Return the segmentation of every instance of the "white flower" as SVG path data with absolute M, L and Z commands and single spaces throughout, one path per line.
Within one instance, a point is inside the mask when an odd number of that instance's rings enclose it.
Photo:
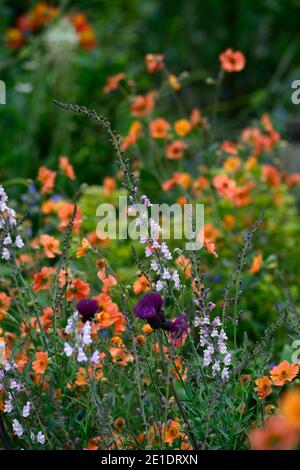
M 85 362 L 87 361 L 87 357 L 83 349 L 84 348 L 79 348 L 78 351 L 77 360 L 80 364 L 80 362 Z
M 4 412 L 10 414 L 13 409 L 12 401 L 10 400 L 6 400 L 4 403 Z
M 98 363 L 100 358 L 99 353 L 98 351 L 95 351 L 91 357 L 90 360 L 92 363 L 96 364 Z
M 6 261 L 10 259 L 10 253 L 8 249 L 7 248 L 3 248 L 2 255 L 2 259 L 6 260 Z
M 31 403 L 28 400 L 26 404 L 27 405 L 24 405 L 23 409 L 22 414 L 24 418 L 27 418 L 30 414 Z
M 156 272 L 159 271 L 159 267 L 156 261 L 157 260 L 152 260 L 151 263 L 151 269 Z
M 230 365 L 231 363 L 231 354 L 229 353 L 227 353 L 223 361 L 226 366 Z
M 3 243 L 4 245 L 8 245 L 12 244 L 12 240 L 10 235 L 9 234 L 4 238 Z
M 41 431 L 39 431 L 36 437 L 38 443 L 43 445 L 43 443 L 44 445 L 46 440 L 45 437 Z
M 74 350 L 68 342 L 65 342 L 64 345 L 64 351 L 66 356 L 69 357 L 73 354 Z
M 179 275 L 177 270 L 176 269 L 173 273 L 172 280 L 173 278 L 174 284 L 175 289 L 180 289 L 181 284 L 180 283 Z
M 17 248 L 22 248 L 24 245 L 24 243 L 20 235 L 17 235 L 15 240 L 15 244 Z
M 156 284 L 156 290 L 159 292 L 164 289 L 164 285 L 163 285 L 162 281 L 158 280 Z
M 162 275 L 162 279 L 167 280 L 169 280 L 171 277 L 171 275 L 169 271 L 167 270 L 169 269 L 164 268 L 163 274 Z
M 19 420 L 14 419 L 12 425 L 13 423 L 13 430 L 15 434 L 19 437 L 21 437 L 22 436 L 24 431 L 23 430 L 22 425 L 17 421 Z
M 91 326 L 89 321 L 87 321 L 84 325 L 82 329 L 82 341 L 84 345 L 88 345 L 92 343 L 91 334 Z
M 229 376 L 229 372 L 227 367 L 225 367 L 222 371 L 221 377 L 223 382 L 226 382 L 228 380 Z

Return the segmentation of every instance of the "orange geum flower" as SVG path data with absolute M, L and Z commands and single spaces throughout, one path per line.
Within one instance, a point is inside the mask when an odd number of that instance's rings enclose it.
M 55 182 L 56 176 L 56 172 L 48 169 L 43 166 L 39 168 L 39 169 L 37 178 L 41 185 L 41 194 L 45 194 L 49 192 L 53 189 Z
M 153 74 L 161 70 L 164 66 L 163 59 L 164 61 L 164 55 L 162 54 L 146 54 L 145 59 L 146 67 L 148 72 L 152 74 Z
M 4 318 L 10 306 L 11 302 L 12 299 L 4 292 L 0 292 L 0 322 Z
M 220 147 L 223 152 L 229 154 L 233 155 L 237 155 L 238 154 L 237 145 L 236 143 L 231 141 L 225 140 L 221 145 Z
M 87 383 L 88 377 L 86 369 L 82 367 L 80 367 L 76 375 L 75 386 L 78 387 L 84 387 Z
M 152 96 L 148 95 L 147 96 L 137 95 L 134 100 L 134 101 L 131 106 L 131 112 L 133 116 L 135 116 L 140 117 L 145 116 L 151 113 L 154 107 L 155 102 Z
M 174 124 L 174 127 L 175 131 L 180 137 L 184 137 L 186 135 L 192 130 L 192 126 L 189 120 L 185 119 L 179 119 L 181 120 L 177 120 Z
M 76 257 L 79 258 L 84 257 L 88 250 L 92 248 L 88 240 L 89 239 L 83 238 L 81 242 L 81 246 L 77 248 L 76 253 Z
M 187 147 L 187 145 L 184 141 L 180 140 L 176 140 L 170 144 L 166 147 L 166 154 L 165 152 L 166 158 L 167 158 L 171 160 L 177 160 L 181 159 L 184 153 L 184 151 Z
M 171 419 L 167 421 L 167 424 L 165 428 L 164 437 L 164 442 L 170 444 L 172 444 L 174 440 L 176 440 L 179 436 L 180 438 L 179 423 L 177 420 L 173 420 Z
M 232 156 L 227 158 L 223 165 L 224 169 L 231 173 L 235 172 L 239 169 L 241 165 L 241 161 L 239 157 L 235 156 Z
M 59 249 L 60 242 L 55 237 L 45 234 L 40 236 L 39 241 L 40 244 L 44 250 L 45 256 L 49 258 L 55 258 L 56 255 L 61 254 L 61 252 Z
M 170 129 L 170 124 L 163 118 L 158 118 L 150 122 L 149 127 L 150 134 L 153 138 L 158 139 L 166 139 L 170 137 L 170 134 L 168 133 Z
M 220 231 L 213 226 L 213 225 L 209 223 L 204 225 L 204 239 L 208 241 L 215 242 L 220 235 Z
M 179 255 L 177 259 L 176 260 L 176 264 L 180 266 L 183 269 L 184 273 L 186 279 L 189 279 L 191 276 L 191 264 L 189 259 L 183 255 Z
M 24 45 L 25 41 L 22 31 L 18 28 L 14 27 L 12 28 L 7 29 L 5 35 L 5 41 L 6 45 L 12 49 L 16 49 Z
M 283 396 L 280 402 L 280 410 L 283 417 L 292 425 L 300 429 L 300 388 L 293 388 L 286 392 Z
M 123 418 L 119 417 L 120 418 L 116 418 L 114 422 L 114 427 L 117 431 L 121 431 L 125 428 L 126 424 L 125 420 Z
M 276 186 L 280 184 L 281 178 L 280 173 L 277 169 L 277 168 L 272 165 L 264 165 L 262 170 L 263 178 L 267 185 L 273 187 L 271 186 Z
M 286 450 L 293 449 L 297 445 L 298 439 L 298 434 L 295 428 L 289 424 L 286 420 L 279 416 L 271 416 L 266 422 L 263 427 L 251 430 L 248 434 L 248 436 L 252 449 L 257 450 Z
M 150 325 L 149 324 L 145 324 L 142 328 L 142 330 L 144 333 L 144 334 L 148 335 L 152 333 L 154 331 Z
M 176 76 L 177 75 L 171 74 L 169 75 L 168 76 L 168 80 L 170 85 L 173 90 L 178 91 L 181 89 L 181 85 L 179 81 Z
M 126 74 L 121 72 L 113 76 L 108 77 L 105 85 L 103 88 L 103 92 L 106 94 L 108 94 L 113 91 L 117 89 L 118 89 L 120 82 L 125 79 L 126 75 L 124 75 Z
M 67 227 L 72 216 L 74 211 L 74 204 L 67 202 L 63 202 L 62 204 L 61 202 L 57 211 L 57 214 L 60 220 L 59 230 L 64 231 Z M 73 232 L 75 233 L 79 233 L 80 231 L 82 220 L 82 214 L 81 210 L 78 206 L 77 209 L 75 219 L 73 225 Z
M 105 197 L 107 197 L 112 194 L 115 190 L 117 185 L 116 186 L 116 182 L 115 178 L 111 177 L 105 177 L 103 181 L 103 193 Z
M 76 178 L 73 166 L 70 163 L 68 157 L 64 156 L 61 156 L 59 160 L 59 164 L 60 168 L 67 177 L 71 180 L 75 180 Z
M 278 365 L 273 367 L 271 371 L 270 372 L 270 376 L 274 385 L 279 386 L 281 386 L 287 383 L 287 382 L 291 382 L 298 374 L 299 370 L 299 366 L 294 364 L 290 364 L 287 360 L 283 361 Z
M 142 293 L 142 292 L 146 292 L 150 289 L 149 282 L 146 276 L 142 275 L 138 277 L 133 286 L 133 291 L 135 295 L 138 295 Z
M 233 49 L 229 48 L 224 51 L 224 52 L 220 54 L 219 58 L 221 66 L 221 68 L 225 71 L 230 73 L 242 71 L 245 67 L 246 63 L 246 61 L 245 57 L 243 53 L 239 51 L 233 51 Z
M 111 347 L 109 350 L 113 362 L 119 365 L 128 366 L 129 363 L 133 362 L 134 359 L 131 353 L 122 348 L 115 347 Z
M 254 257 L 252 261 L 252 264 L 249 271 L 250 273 L 255 274 L 259 272 L 261 268 L 262 264 L 263 257 L 262 253 L 260 253 Z
M 235 224 L 235 220 L 234 216 L 230 214 L 226 214 L 223 219 L 223 222 L 227 230 L 228 228 L 229 230 L 233 228 Z
M 42 267 L 41 271 L 33 275 L 34 281 L 32 288 L 33 291 L 48 290 L 50 287 L 51 282 L 51 278 L 54 274 L 55 273 L 55 269 L 51 267 Z
M 236 182 L 228 177 L 228 176 L 224 174 L 221 174 L 214 177 L 213 178 L 212 182 L 218 193 L 223 196 L 230 199 L 233 195 L 235 191 L 236 187 Z
M 36 352 L 35 355 L 36 360 L 32 363 L 32 368 L 36 374 L 43 375 L 45 372 L 48 366 L 48 353 L 46 352 Z
M 264 399 L 269 395 L 272 393 L 272 382 L 268 376 L 262 376 L 264 377 L 255 380 L 256 388 L 255 386 L 254 391 L 258 392 L 259 398 L 263 400 Z
M 71 283 L 66 292 L 66 296 L 68 300 L 73 301 L 79 301 L 83 299 L 88 297 L 90 292 L 90 288 L 89 284 L 86 283 L 80 279 L 76 279 L 71 281 Z
M 206 118 L 203 117 L 201 111 L 197 108 L 193 108 L 190 115 L 190 122 L 193 129 L 198 128 L 205 128 L 207 122 Z

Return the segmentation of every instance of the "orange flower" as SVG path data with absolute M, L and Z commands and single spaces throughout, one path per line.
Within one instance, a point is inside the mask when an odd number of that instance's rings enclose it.
M 181 89 L 181 85 L 177 78 L 174 74 L 170 74 L 169 76 L 168 74 L 168 80 L 170 85 L 173 90 L 178 91 Z
M 79 40 L 81 47 L 87 50 L 93 49 L 96 45 L 97 44 L 95 31 L 94 30 L 88 23 L 86 27 L 79 32 L 78 33 Z
M 133 286 L 133 291 L 135 295 L 138 295 L 142 293 L 143 292 L 147 292 L 150 288 L 148 279 L 143 275 L 142 275 L 138 277 Z
M 192 180 L 190 175 L 188 172 L 184 172 L 180 173 L 179 172 L 175 172 L 173 176 L 176 182 L 180 187 L 184 189 L 188 189 L 191 185 L 192 184 Z
M 226 229 L 230 229 L 229 230 L 233 228 L 235 224 L 235 220 L 234 216 L 230 214 L 226 214 L 224 217 L 223 221 L 226 228 Z
M 176 260 L 176 264 L 180 266 L 183 269 L 185 277 L 188 279 L 191 277 L 191 267 L 190 260 L 186 257 L 184 255 L 180 255 Z
M 251 182 L 246 185 L 242 187 L 236 187 L 232 194 L 230 199 L 236 207 L 242 207 L 250 204 L 251 200 L 252 200 L 250 192 L 250 190 L 253 186 Z
M 51 282 L 51 278 L 54 274 L 55 273 L 55 269 L 51 267 L 42 267 L 41 271 L 33 275 L 34 279 L 34 283 L 32 287 L 33 292 L 34 291 L 47 290 L 50 288 Z
M 299 369 L 298 365 L 292 364 L 291 365 L 287 360 L 283 361 L 278 365 L 273 367 L 271 371 L 270 370 L 270 375 L 274 385 L 279 386 L 281 386 L 288 382 L 291 382 L 297 375 L 299 371 Z
M 107 293 L 102 293 L 98 296 L 94 298 L 97 300 L 99 306 L 100 312 L 96 314 L 97 329 L 101 330 L 106 329 L 113 325 L 114 325 L 114 332 L 117 334 L 125 331 L 125 319 L 121 312 L 120 312 L 118 307 L 116 303 L 115 304 Z
M 38 174 L 38 178 L 37 178 L 41 185 L 41 194 L 45 194 L 49 192 L 53 189 L 55 182 L 56 176 L 56 172 L 50 170 L 43 166 L 39 168 Z
M 170 371 L 174 377 L 178 380 L 186 381 L 187 377 L 187 367 L 185 367 L 183 363 L 180 359 L 181 358 L 177 357 L 173 359 L 174 367 L 173 369 L 171 366 Z
M 10 306 L 11 302 L 12 299 L 6 293 L 2 292 L 0 292 L 0 321 L 3 320 Z
M 83 238 L 81 242 L 81 246 L 77 248 L 76 253 L 76 257 L 79 258 L 83 257 L 91 247 L 90 243 L 89 243 L 88 239 L 84 238 Z
M 165 139 L 169 137 L 168 131 L 170 130 L 170 124 L 163 118 L 157 118 L 150 123 L 149 126 L 150 135 L 154 138 L 157 139 Z
M 261 268 L 262 262 L 263 256 L 262 258 L 262 253 L 260 253 L 254 257 L 252 261 L 252 264 L 249 271 L 250 273 L 255 274 L 259 272 Z
M 5 34 L 5 42 L 7 46 L 13 49 L 16 49 L 24 45 L 25 41 L 22 31 L 18 28 L 13 27 L 8 29 Z
M 73 301 L 78 301 L 83 299 L 89 296 L 90 290 L 90 285 L 86 283 L 80 279 L 74 279 L 76 280 L 72 280 L 71 284 L 68 288 L 66 292 L 66 296 L 68 300 Z
M 192 126 L 189 120 L 185 119 L 180 119 L 175 122 L 174 125 L 175 132 L 181 137 L 183 137 L 191 131 L 192 127 Z
M 76 178 L 75 173 L 73 167 L 70 163 L 68 157 L 64 156 L 61 156 L 59 160 L 59 165 L 61 169 L 64 173 L 70 180 L 75 180 Z
M 43 375 L 45 372 L 48 366 L 48 353 L 46 352 L 36 352 L 35 355 L 36 360 L 32 363 L 32 368 L 36 374 L 38 374 Z
M 268 376 L 263 376 L 263 377 L 256 380 L 255 379 L 255 384 L 257 385 L 254 389 L 254 391 L 258 392 L 259 398 L 263 400 L 264 399 L 269 395 L 272 393 L 272 382 Z
M 146 67 L 148 72 L 152 74 L 153 74 L 157 72 L 163 68 L 164 66 L 163 59 L 164 61 L 164 55 L 162 54 L 146 54 L 145 59 Z
M 204 225 L 204 239 L 208 241 L 215 242 L 220 235 L 220 231 L 213 226 L 213 225 L 209 223 Z
M 120 82 L 125 79 L 126 76 L 125 73 L 119 73 L 115 75 L 108 77 L 105 86 L 103 87 L 103 91 L 106 95 L 107 94 L 117 89 L 118 89 Z
M 293 426 L 300 428 L 300 388 L 295 388 L 286 392 L 281 400 L 280 405 L 280 409 L 283 416 L 287 421 L 289 423 Z
M 148 335 L 152 333 L 154 331 L 150 325 L 149 324 L 145 324 L 147 325 L 144 325 L 142 329 L 144 333 L 144 334 Z
M 59 230 L 64 231 L 68 225 L 69 221 L 73 214 L 74 208 L 74 204 L 66 202 L 63 202 L 59 207 L 57 211 L 57 214 L 60 220 Z M 77 209 L 76 215 L 73 226 L 73 232 L 75 233 L 79 233 L 82 221 L 82 215 L 81 210 L 78 206 Z
M 231 141 L 225 140 L 221 145 L 220 147 L 223 152 L 226 153 L 233 155 L 237 155 L 238 154 L 237 145 L 236 143 Z
M 84 387 L 87 383 L 88 379 L 88 375 L 86 369 L 82 367 L 80 367 L 76 375 L 75 386 L 78 387 Z
M 142 125 L 140 121 L 136 120 L 131 124 L 131 125 L 127 136 L 126 136 L 121 144 L 120 149 L 123 153 L 124 152 L 130 147 L 136 143 L 141 134 L 142 129 Z
M 215 244 L 211 242 L 208 240 L 204 240 L 204 247 L 208 253 L 213 254 L 217 259 L 218 255 L 215 250 L 216 248 Z
M 227 175 L 223 174 L 224 175 L 218 175 L 214 177 L 212 181 L 213 185 L 216 189 L 219 194 L 224 196 L 225 197 L 230 199 L 233 195 L 236 187 L 236 184 L 234 180 L 230 179 Z
M 131 106 L 131 112 L 133 116 L 141 117 L 149 114 L 152 112 L 155 103 L 153 97 L 148 95 L 147 96 L 137 95 L 134 101 Z
M 131 353 L 122 348 L 115 347 L 111 347 L 109 350 L 113 362 L 119 365 L 127 366 L 129 363 L 133 362 L 134 359 Z
M 228 171 L 229 172 L 235 172 L 239 169 L 241 165 L 241 161 L 239 157 L 234 156 L 230 156 L 232 157 L 227 158 L 223 165 L 224 169 Z
M 164 442 L 170 444 L 172 444 L 174 440 L 176 440 L 179 436 L 180 438 L 179 423 L 179 422 L 171 419 L 167 421 L 167 424 L 165 429 L 164 438 Z
M 59 249 L 60 241 L 55 238 L 46 234 L 40 236 L 39 241 L 44 250 L 45 256 L 49 258 L 55 258 L 56 255 L 61 254 L 61 252 Z
M 126 424 L 125 420 L 123 418 L 119 417 L 120 418 L 116 418 L 114 422 L 114 427 L 117 431 L 121 431 L 125 428 Z
M 105 197 L 107 197 L 113 193 L 115 191 L 116 187 L 116 182 L 115 178 L 111 177 L 105 177 L 103 181 L 103 193 Z
M 200 176 L 200 177 L 193 181 L 193 192 L 196 197 L 199 197 L 201 194 L 203 189 L 207 188 L 209 185 L 209 183 L 206 177 L 202 176 Z
M 178 140 L 176 140 L 170 144 L 166 147 L 166 158 L 173 160 L 178 160 L 183 157 L 184 151 L 187 147 L 187 145 L 184 141 Z
M 219 59 L 221 64 L 221 68 L 225 71 L 230 73 L 234 72 L 238 72 L 242 71 L 245 67 L 246 62 L 245 57 L 243 53 L 239 51 L 233 51 L 233 49 L 229 48 L 224 51 L 224 52 L 220 54 Z
M 204 128 L 206 125 L 206 120 L 202 115 L 200 110 L 196 108 L 193 108 L 190 115 L 190 123 L 193 129 L 196 128 Z
M 281 417 L 277 416 L 271 416 L 267 421 L 264 427 L 254 429 L 249 432 L 248 436 L 252 449 L 257 450 L 284 450 L 293 449 L 297 445 L 298 439 L 298 435 L 294 427 Z
M 240 378 L 240 384 L 243 385 L 251 382 L 252 378 L 251 374 L 242 374 Z
M 279 171 L 272 165 L 264 165 L 262 170 L 263 174 L 263 178 L 267 185 L 272 187 L 273 186 L 278 186 L 276 185 L 280 184 L 281 178 Z

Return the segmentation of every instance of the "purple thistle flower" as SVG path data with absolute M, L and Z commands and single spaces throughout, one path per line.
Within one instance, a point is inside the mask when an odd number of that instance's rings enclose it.
M 81 315 L 84 322 L 88 321 L 89 320 L 94 317 L 95 313 L 97 312 L 99 307 L 97 302 L 96 300 L 87 298 L 87 299 L 80 300 L 76 305 L 78 311 Z
M 177 317 L 172 321 L 170 331 L 171 331 L 171 335 L 176 339 L 180 338 L 183 334 L 187 333 L 188 329 L 189 329 L 189 325 L 187 316 L 183 315 L 181 315 Z
M 143 296 L 135 307 L 134 312 L 137 318 L 147 321 L 150 324 L 151 328 L 156 329 L 160 328 L 169 331 L 172 323 L 170 321 L 166 321 L 164 314 L 163 307 L 164 301 L 159 293 L 148 293 Z

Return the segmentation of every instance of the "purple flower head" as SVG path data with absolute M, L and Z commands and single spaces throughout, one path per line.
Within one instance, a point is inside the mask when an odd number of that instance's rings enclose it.
M 147 321 L 150 324 L 151 328 L 156 329 L 160 328 L 164 329 L 168 329 L 166 323 L 164 313 L 162 308 L 164 303 L 162 298 L 159 293 L 148 293 L 143 296 L 139 301 L 135 307 L 134 312 L 139 319 Z
M 76 305 L 78 311 L 81 315 L 84 322 L 88 321 L 89 320 L 94 317 L 95 313 L 97 312 L 99 307 L 97 301 L 93 299 L 86 298 L 78 302 Z
M 183 334 L 187 333 L 188 329 L 189 329 L 189 325 L 187 316 L 183 315 L 179 315 L 181 316 L 176 317 L 172 322 L 170 330 L 171 331 L 171 335 L 176 339 L 180 338 Z

